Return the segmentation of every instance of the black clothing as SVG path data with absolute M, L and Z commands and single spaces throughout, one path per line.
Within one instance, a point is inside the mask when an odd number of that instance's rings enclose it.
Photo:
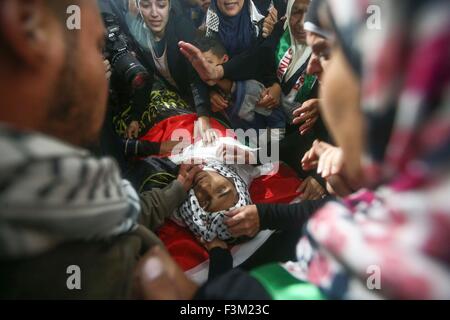
M 257 204 L 259 219 L 260 217 L 260 229 L 263 230 L 267 229 L 274 230 L 280 230 L 301 229 L 310 216 L 314 214 L 317 210 L 331 199 L 327 197 L 319 200 L 305 200 L 300 203 L 294 204 Z
M 199 77 L 197 73 L 192 67 L 190 63 L 182 54 L 178 46 L 178 41 L 183 41 L 193 43 L 196 36 L 196 32 L 191 22 L 182 15 L 171 9 L 169 20 L 166 29 L 165 36 L 167 47 L 167 62 L 170 73 L 176 84 L 176 89 L 166 81 L 167 86 L 178 93 L 189 103 L 193 103 L 198 116 L 210 116 L 210 104 L 208 87 Z M 144 49 L 147 51 L 146 60 L 154 72 L 158 73 L 151 54 L 148 49 Z M 165 78 L 160 75 L 163 80 Z
M 201 287 L 199 289 L 194 297 L 194 300 L 271 300 L 271 298 L 262 285 L 254 278 L 244 271 L 239 269 L 234 269 L 219 277 L 210 282 L 208 282 Z

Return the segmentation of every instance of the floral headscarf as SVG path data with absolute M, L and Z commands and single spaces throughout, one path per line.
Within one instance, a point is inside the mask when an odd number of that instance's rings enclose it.
M 401 299 L 448 299 L 450 295 L 450 204 L 448 198 L 450 191 L 450 59 L 450 10 L 447 1 L 439 0 L 426 2 L 404 0 L 386 1 L 328 0 L 336 32 L 346 56 L 360 80 L 362 87 L 362 106 L 368 125 L 368 152 L 378 173 L 373 180 L 378 186 L 374 191 L 362 189 L 340 202 L 333 201 L 327 204 L 312 217 L 306 227 L 306 234 L 297 247 L 298 263 L 287 267 L 300 278 L 316 284 L 328 297 L 338 299 L 394 298 Z M 381 15 L 378 26 L 376 19 L 377 11 Z M 371 18 L 366 15 L 369 11 L 375 15 Z

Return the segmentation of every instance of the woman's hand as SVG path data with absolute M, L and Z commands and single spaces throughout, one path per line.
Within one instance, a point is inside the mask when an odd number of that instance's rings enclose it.
M 260 228 L 260 222 L 258 212 L 256 205 L 251 205 L 243 207 L 234 210 L 226 214 L 228 216 L 225 220 L 225 224 L 227 225 L 229 233 L 234 237 L 238 237 L 243 236 L 253 237 L 259 232 Z
M 221 94 L 214 90 L 211 90 L 210 93 L 210 99 L 211 107 L 213 112 L 219 112 L 224 110 L 229 107 L 229 103 Z
M 183 41 L 181 41 L 178 43 L 181 53 L 187 58 L 199 75 L 202 80 L 206 83 L 211 86 L 215 85 L 217 81 L 223 78 L 223 68 L 220 64 L 216 66 L 212 64 L 207 62 L 202 53 L 198 48 L 191 44 Z
M 258 101 L 257 106 L 259 107 L 271 109 L 279 106 L 280 102 L 281 94 L 281 87 L 277 82 L 270 87 L 262 91 L 261 95 L 261 99 Z
M 312 148 L 306 153 L 302 159 L 302 166 L 304 170 L 311 170 L 317 168 L 317 173 L 321 175 L 323 178 L 327 178 L 332 175 L 341 174 L 344 165 L 343 160 L 343 156 L 342 149 L 331 145 L 327 143 L 316 140 L 313 144 Z
M 299 129 L 301 135 L 303 135 L 309 131 L 315 124 L 319 117 L 319 111 L 320 99 L 311 99 L 306 101 L 298 108 L 293 112 L 294 117 L 293 124 L 298 124 L 303 123 Z
M 278 15 L 277 9 L 273 6 L 269 11 L 267 16 L 264 19 L 262 31 L 262 34 L 263 38 L 267 38 L 272 32 L 276 23 L 277 23 L 278 19 L 277 17 Z
M 128 139 L 134 139 L 138 138 L 140 129 L 139 122 L 137 121 L 132 121 L 129 125 L 127 129 L 127 133 L 126 134 Z
M 325 194 L 326 196 L 326 190 L 321 186 L 317 180 L 310 176 L 309 175 L 302 183 L 296 192 L 300 192 L 301 194 L 299 198 L 302 200 L 316 200 L 321 199 Z
M 350 180 L 346 176 L 344 169 L 344 162 L 342 149 L 333 146 L 324 142 L 320 142 L 316 140 L 313 145 L 313 146 L 304 156 L 302 160 L 302 166 L 304 170 L 317 169 L 317 173 L 321 174 L 321 176 L 327 180 L 327 189 L 330 194 L 335 194 L 342 197 L 350 194 L 352 190 L 358 188 L 358 182 L 350 183 Z
M 194 133 L 194 140 L 196 140 L 200 137 L 205 145 L 208 144 L 214 144 L 217 139 L 218 138 L 216 133 L 215 130 L 210 127 L 210 121 L 208 117 L 203 116 L 198 118 L 199 119 L 195 122 Z

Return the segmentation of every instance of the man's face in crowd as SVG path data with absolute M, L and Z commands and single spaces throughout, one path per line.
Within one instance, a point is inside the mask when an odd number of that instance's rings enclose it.
M 242 10 L 244 4 L 244 0 L 217 0 L 217 6 L 220 11 L 221 12 L 225 15 L 230 17 L 235 16 Z
M 304 29 L 304 20 L 306 12 L 307 12 L 310 1 L 308 0 L 296 0 L 291 10 L 291 15 L 289 20 L 289 24 L 291 32 L 293 36 L 298 42 L 302 43 L 306 43 L 306 33 Z
M 141 12 L 145 22 L 148 27 L 153 33 L 156 37 L 163 38 L 169 17 L 169 10 L 170 8 L 168 0 L 140 0 L 139 3 Z
M 205 170 L 198 173 L 194 178 L 193 189 L 201 207 L 208 212 L 215 212 L 230 209 L 238 202 L 238 194 L 234 184 L 231 180 L 215 172 Z
M 1 79 L 4 99 L 10 107 L 9 114 L 1 113 L 1 119 L 18 128 L 40 131 L 76 145 L 87 145 L 96 141 L 103 122 L 107 99 L 107 83 L 103 61 L 102 50 L 104 35 L 104 27 L 95 1 L 83 0 L 67 1 L 67 5 L 78 4 L 81 10 L 80 29 L 71 30 L 67 28 L 66 21 L 69 17 L 61 2 L 54 0 L 41 1 L 37 0 L 22 1 L 18 0 L 3 0 L 0 5 L 2 13 L 0 19 L 0 30 L 3 44 L 6 48 L 0 56 L 2 67 Z
M 328 62 L 330 57 L 330 41 L 329 41 L 317 34 L 312 32 L 307 32 L 307 45 L 312 48 L 312 53 L 307 68 L 307 74 L 313 75 L 317 76 L 318 79 L 321 83 L 322 77 L 322 73 L 327 67 Z

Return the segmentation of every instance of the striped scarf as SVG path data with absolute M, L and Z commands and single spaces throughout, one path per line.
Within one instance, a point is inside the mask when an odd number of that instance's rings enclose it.
M 110 158 L 95 159 L 87 151 L 78 149 L 41 134 L 19 132 L 4 125 L 0 125 L 0 148 L 2 155 L 0 159 L 0 259 L 23 258 L 43 253 L 65 242 L 105 239 L 134 229 L 140 212 L 139 197 L 128 181 L 122 180 L 116 163 Z

